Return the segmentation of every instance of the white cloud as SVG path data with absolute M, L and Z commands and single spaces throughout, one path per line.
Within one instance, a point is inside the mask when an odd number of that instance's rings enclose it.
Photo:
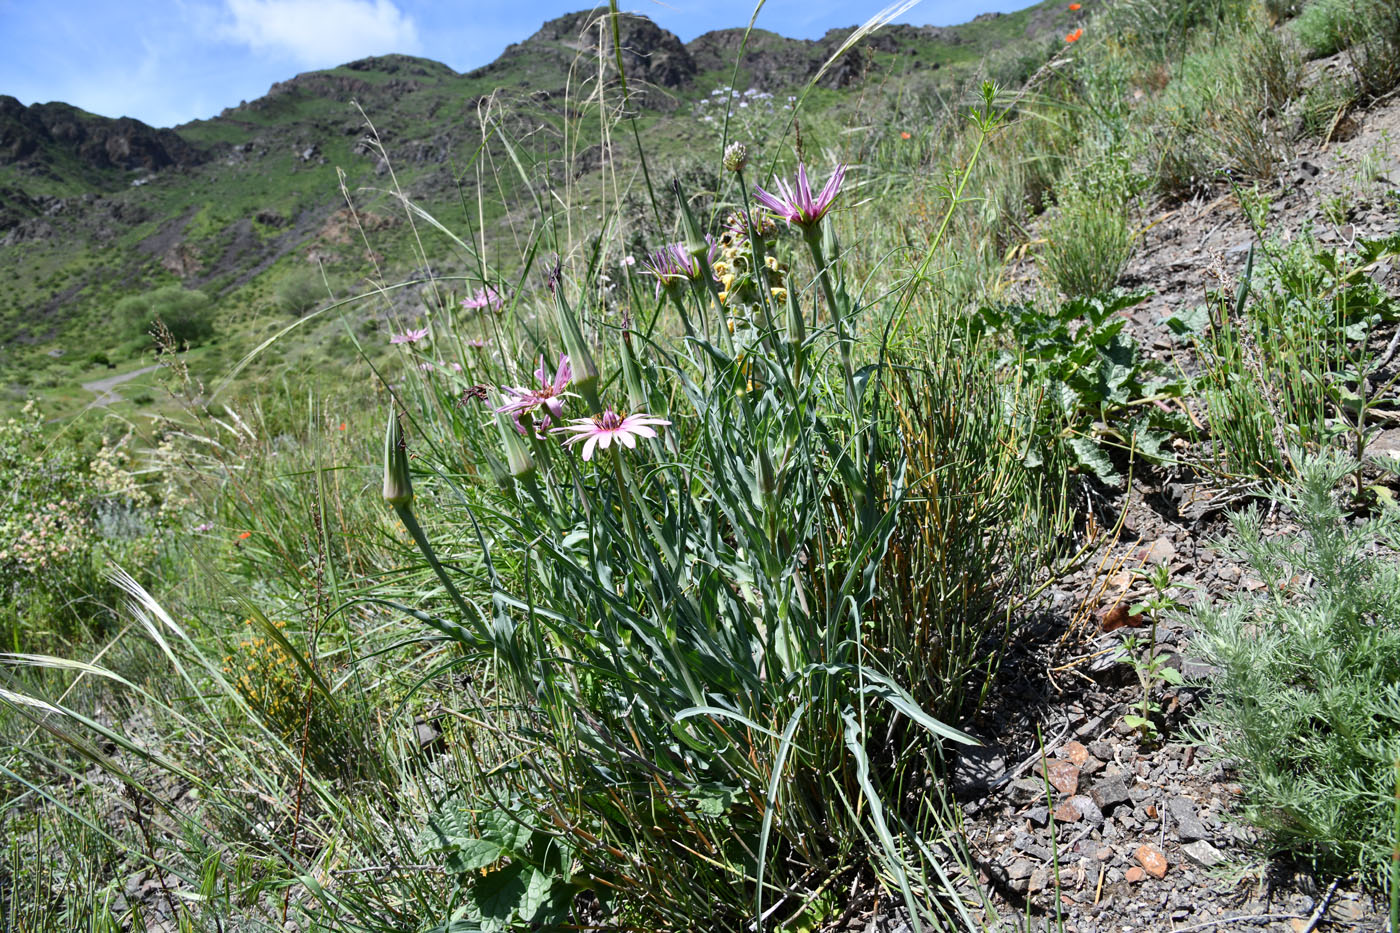
M 419 51 L 420 43 L 416 23 L 389 0 L 227 0 L 228 11 L 233 21 L 222 28 L 224 37 L 247 44 L 254 51 L 287 54 L 303 65 L 320 67 L 338 64 L 370 55 Z

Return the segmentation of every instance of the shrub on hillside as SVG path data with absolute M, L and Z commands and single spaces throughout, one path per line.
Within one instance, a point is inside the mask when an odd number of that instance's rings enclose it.
M 119 301 L 115 308 L 117 319 L 125 324 L 127 332 L 134 338 L 154 339 L 152 335 L 158 320 L 166 328 L 179 346 L 188 347 L 209 339 L 214 333 L 212 304 L 207 294 L 198 290 L 187 290 L 180 286 L 167 286 L 139 295 L 130 296 Z
M 1332 871 L 1360 870 L 1383 886 L 1395 839 L 1392 833 L 1400 739 L 1400 517 L 1391 511 L 1368 521 L 1351 523 L 1332 491 L 1356 464 L 1337 455 L 1304 460 L 1297 484 L 1273 489 L 1270 498 L 1289 512 L 1302 529 L 1296 535 L 1265 537 L 1258 509 L 1233 517 L 1235 539 L 1229 547 L 1264 584 L 1257 595 L 1241 593 L 1223 604 L 1204 604 L 1195 612 L 1196 651 L 1218 670 L 1204 724 L 1208 726 L 1207 742 L 1233 762 L 1244 793 L 1242 811 L 1275 848 L 1311 860 Z

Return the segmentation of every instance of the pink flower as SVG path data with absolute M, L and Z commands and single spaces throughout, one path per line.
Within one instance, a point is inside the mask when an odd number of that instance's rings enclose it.
M 618 414 L 610 408 L 590 418 L 577 419 L 556 430 L 574 432 L 565 442 L 568 446 L 579 441 L 584 441 L 582 458 L 586 461 L 591 459 L 595 446 L 606 451 L 614 439 L 629 449 L 635 448 L 636 437 L 654 438 L 658 435 L 652 426 L 670 425 L 669 421 L 643 413 L 631 414 Z
M 519 432 L 523 434 L 527 431 L 519 419 L 522 414 L 543 407 L 551 418 L 556 419 L 561 418 L 565 397 L 570 394 L 564 391 L 572 377 L 570 362 L 566 354 L 560 353 L 558 365 L 552 381 L 545 367 L 544 356 L 540 357 L 535 375 L 539 384 L 539 388 L 513 387 L 503 387 L 502 391 L 507 397 L 507 402 L 494 410 L 499 413 L 510 413 Z
M 391 345 L 395 345 L 409 343 L 415 343 L 427 337 L 429 332 L 427 328 L 423 328 L 416 330 L 411 329 L 402 334 L 396 334 L 391 336 L 390 341 Z
M 753 193 L 756 201 L 779 217 L 786 220 L 790 226 L 794 223 L 805 228 L 813 227 L 826 215 L 841 187 L 847 168 L 846 164 L 839 164 L 819 194 L 814 199 L 804 164 L 799 163 L 796 184 L 792 187 L 783 179 L 777 179 L 778 194 L 774 195 L 756 186 Z
M 504 305 L 504 297 L 489 284 L 476 291 L 473 297 L 462 300 L 461 304 L 464 309 L 474 309 L 489 308 L 499 311 Z
M 658 294 L 663 288 L 689 281 L 698 280 L 701 274 L 701 266 L 682 243 L 671 243 L 655 251 L 647 258 L 642 260 L 643 274 L 656 276 Z M 713 263 L 718 247 L 708 234 L 706 238 L 709 246 L 707 259 Z

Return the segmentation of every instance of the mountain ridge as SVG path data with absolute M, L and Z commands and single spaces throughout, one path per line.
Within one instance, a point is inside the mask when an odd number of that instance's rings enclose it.
M 384 200 L 390 178 L 431 209 L 458 211 L 463 198 L 488 198 L 486 225 L 514 223 L 540 210 L 523 170 L 545 185 L 593 185 L 602 163 L 600 146 L 564 131 L 581 107 L 622 106 L 612 28 L 599 29 L 597 8 L 553 18 L 486 65 L 462 73 L 429 58 L 399 54 L 370 57 L 276 81 L 263 96 L 171 128 L 154 128 L 134 119 L 101 117 L 64 104 L 23 105 L 0 97 L 0 273 L 12 286 L 0 295 L 0 374 L 11 374 L 10 394 L 21 397 L 35 384 L 72 379 L 60 370 L 69 347 L 108 333 L 110 359 L 132 358 L 144 351 L 111 320 L 110 309 L 127 296 L 174 285 L 203 290 L 219 303 L 226 328 L 245 328 L 271 308 L 303 304 L 277 297 L 286 284 L 302 278 L 352 282 L 366 261 L 365 245 L 333 216 L 346 207 L 341 188 Z M 623 14 L 616 23 L 628 88 L 627 108 L 671 172 L 681 172 L 713 144 L 726 94 L 734 94 L 734 118 L 782 120 L 783 100 L 808 83 L 858 27 L 841 27 L 814 39 L 793 39 L 755 28 L 739 57 L 744 29 L 711 29 L 686 43 L 645 16 Z M 870 103 L 857 88 L 889 96 L 904 86 L 913 102 L 954 87 L 992 51 L 1024 44 L 1040 62 L 1059 39 L 1067 15 L 1058 0 L 952 27 L 892 25 L 865 36 L 827 67 L 807 104 L 803 122 L 858 105 L 867 121 Z M 385 219 L 398 210 L 367 205 L 382 226 L 376 248 L 394 254 L 394 237 L 408 234 Z M 503 166 L 482 182 L 465 168 L 481 157 Z

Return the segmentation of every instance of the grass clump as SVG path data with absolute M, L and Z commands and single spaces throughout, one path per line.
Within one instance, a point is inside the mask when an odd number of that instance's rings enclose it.
M 1388 887 L 1390 857 L 1397 841 L 1394 826 L 1400 740 L 1400 520 L 1393 511 L 1359 522 L 1350 521 L 1333 489 L 1356 465 L 1344 457 L 1332 454 L 1301 459 L 1298 481 L 1286 487 L 1276 486 L 1268 494 L 1302 529 L 1288 536 L 1265 536 L 1259 510 L 1232 516 L 1234 536 L 1227 549 L 1245 561 L 1264 585 L 1257 596 L 1242 593 L 1224 604 L 1199 608 L 1192 617 L 1198 653 L 1217 669 L 1207 713 L 1198 722 L 1209 727 L 1205 739 L 1220 754 L 1233 760 L 1244 791 L 1241 814 L 1262 831 L 1271 848 L 1310 860 L 1328 872 L 1360 872 L 1379 887 Z
M 1372 263 L 1400 249 L 1400 240 L 1361 242 L 1353 254 L 1320 248 L 1308 237 L 1289 243 L 1269 241 L 1257 261 L 1252 256 L 1233 292 L 1218 294 L 1209 310 L 1198 310 L 1189 322 L 1181 317 L 1172 322 L 1179 331 L 1198 330 L 1195 340 L 1201 367 L 1199 386 L 1214 447 L 1214 468 L 1224 475 L 1281 479 L 1293 471 L 1289 450 L 1296 446 L 1316 450 L 1358 433 L 1364 439 L 1371 429 L 1359 415 L 1372 401 L 1368 388 L 1377 349 L 1369 344 L 1373 329 L 1400 316 L 1395 301 L 1366 274 Z
M 1057 192 L 1058 202 L 1045 227 L 1046 246 L 1041 258 L 1044 269 L 1059 291 L 1069 298 L 1086 297 L 1112 290 L 1130 259 L 1135 236 L 1130 208 L 1135 187 L 1135 180 L 1125 160 L 1106 157 L 1082 173 L 1063 182 Z

